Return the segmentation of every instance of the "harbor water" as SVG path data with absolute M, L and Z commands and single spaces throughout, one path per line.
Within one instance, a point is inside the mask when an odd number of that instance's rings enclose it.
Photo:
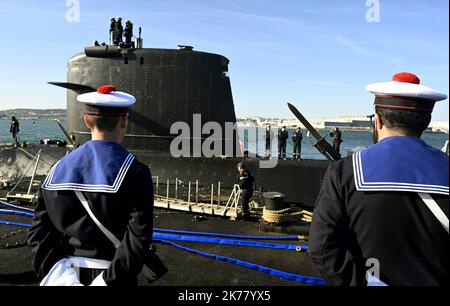
M 367 130 L 368 131 L 342 131 L 341 155 L 344 157 L 347 156 L 347 152 L 356 148 L 361 149 L 367 148 L 373 145 L 373 139 L 372 132 Z M 265 128 L 249 128 L 239 128 L 239 134 L 242 140 L 249 139 L 244 149 L 254 153 L 256 152 L 261 156 L 265 156 L 265 136 L 264 138 Z M 325 158 L 313 145 L 317 142 L 313 137 L 309 138 L 306 137 L 306 130 L 302 129 L 303 136 L 301 156 L 305 159 L 324 160 Z M 441 133 L 424 133 L 422 139 L 428 144 L 438 149 L 442 149 L 449 137 L 447 134 Z M 287 157 L 292 159 L 293 149 L 292 135 L 296 132 L 292 129 L 288 129 L 289 137 L 287 143 Z M 278 146 L 277 137 L 278 129 L 272 129 L 275 135 L 272 146 L 272 157 L 278 152 Z M 330 130 L 317 130 L 331 145 L 333 140 L 329 137 Z M 254 139 L 259 139 L 256 143 Z
M 39 144 L 41 139 L 65 139 L 65 137 L 55 121 L 45 120 L 20 120 L 20 128 L 19 139 L 21 142 L 25 141 L 28 145 Z M 264 128 L 248 127 L 239 127 L 239 134 L 245 149 L 252 153 L 256 153 L 261 156 L 265 156 L 265 147 Z M 341 154 L 345 157 L 349 149 L 350 150 L 357 148 L 367 148 L 373 144 L 371 131 L 342 131 L 343 142 L 341 145 Z M 303 129 L 302 156 L 303 159 L 326 159 L 317 150 L 314 146 L 315 138 L 306 138 L 306 131 Z M 448 134 L 440 133 L 425 133 L 422 138 L 427 144 L 436 148 L 441 149 L 449 138 Z M 12 138 L 9 130 L 10 120 L 0 120 L 0 143 L 12 143 Z M 289 134 L 287 145 L 287 157 L 292 157 L 293 148 L 292 137 L 294 130 L 288 130 Z M 277 154 L 278 145 L 276 137 L 278 129 L 273 129 L 275 136 L 272 146 L 272 155 Z M 331 143 L 329 135 L 330 130 L 319 130 L 320 134 L 325 137 Z M 62 122 L 64 126 L 67 124 Z

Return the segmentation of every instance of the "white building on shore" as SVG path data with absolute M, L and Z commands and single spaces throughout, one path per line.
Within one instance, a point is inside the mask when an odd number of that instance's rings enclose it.
M 429 129 L 430 127 L 433 132 L 442 132 L 448 134 L 449 134 L 449 122 L 447 121 L 432 121 L 430 124 Z
M 338 126 L 340 129 L 357 130 L 371 130 L 372 128 L 370 120 L 367 116 L 342 116 L 337 118 L 330 118 L 310 119 L 309 121 L 314 128 L 319 129 L 330 129 Z M 294 128 L 298 126 L 305 127 L 296 119 L 271 118 L 253 117 L 247 117 L 245 118 L 239 118 L 237 121 L 239 127 L 259 127 L 263 128 L 269 125 L 273 128 L 280 128 L 285 125 L 288 128 Z M 449 121 L 433 121 L 430 125 L 428 131 L 437 132 L 449 133 Z

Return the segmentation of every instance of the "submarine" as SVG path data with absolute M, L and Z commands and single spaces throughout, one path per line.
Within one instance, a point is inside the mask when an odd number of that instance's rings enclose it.
M 236 129 L 231 133 L 231 137 L 221 136 L 222 147 L 233 148 L 217 156 L 188 156 L 173 157 L 170 151 L 171 143 L 178 135 L 171 134 L 171 126 L 177 122 L 186 123 L 191 129 L 195 128 L 194 115 L 200 116 L 202 122 L 217 122 L 225 131 L 227 124 L 236 125 L 236 118 L 228 66 L 230 61 L 222 55 L 196 51 L 190 46 L 179 46 L 179 49 L 163 49 L 143 48 L 142 43 L 136 48 L 124 48 L 112 45 L 86 47 L 84 52 L 75 55 L 68 60 L 67 71 L 67 82 L 49 82 L 67 89 L 67 114 L 68 132 L 77 147 L 90 139 L 89 131 L 80 119 L 83 113 L 82 105 L 76 101 L 77 95 L 92 91 L 105 84 L 112 84 L 120 90 L 134 95 L 137 100 L 130 113 L 128 130 L 123 144 L 129 150 L 141 161 L 151 168 L 153 176 L 157 176 L 162 181 L 174 181 L 178 179 L 185 181 L 197 181 L 206 186 L 220 182 L 223 188 L 231 190 L 236 182 L 236 164 L 245 158 L 250 170 L 255 178 L 255 190 L 262 192 L 279 192 L 285 195 L 285 202 L 292 206 L 312 207 L 319 191 L 321 181 L 329 162 L 324 160 L 304 160 L 300 161 L 278 160 L 275 168 L 263 168 L 259 166 L 262 159 L 254 154 L 248 155 L 239 150 L 239 136 Z M 211 135 L 202 133 L 199 141 L 190 136 L 191 152 L 196 145 L 202 146 Z
M 214 122 L 223 128 L 237 124 L 228 67 L 230 61 L 221 55 L 195 51 L 190 46 L 181 46 L 177 49 L 142 48 L 142 40 L 136 48 L 132 46 L 91 46 L 67 60 L 67 82 L 49 82 L 67 90 L 67 128 L 63 128 L 70 145 L 57 147 L 41 145 L 0 149 L 0 176 L 22 175 L 24 167 L 34 168 L 37 177 L 45 176 L 51 166 L 75 148 L 90 140 L 90 134 L 81 119 L 85 112 L 75 98 L 80 94 L 93 91 L 101 85 L 112 84 L 122 91 L 128 92 L 136 97 L 137 101 L 130 113 L 128 129 L 123 145 L 151 169 L 152 175 L 162 182 L 173 182 L 179 180 L 186 182 L 198 181 L 201 186 L 209 186 L 220 182 L 223 190 L 232 190 L 237 177 L 236 164 L 245 159 L 254 176 L 256 194 L 267 192 L 281 192 L 286 196 L 282 205 L 306 208 L 312 208 L 320 188 L 322 178 L 330 162 L 325 160 L 278 160 L 274 168 L 259 167 L 264 159 L 254 154 L 246 154 L 240 149 L 239 136 L 236 130 L 228 135 L 215 136 L 224 147 L 232 147 L 214 156 L 208 156 L 202 152 L 200 156 L 172 156 L 171 145 L 179 135 L 171 132 L 174 123 L 183 121 L 193 132 L 196 128 L 195 116 L 200 117 L 202 122 Z M 158 245 L 159 254 L 172 270 L 155 285 L 235 285 L 292 285 L 297 283 L 252 270 L 243 271 L 241 267 L 225 265 L 200 256 L 188 256 L 186 252 L 166 245 Z M 29 222 L 28 218 L 11 215 L 0 227 L 0 255 L 2 259 L 0 284 L 38 285 L 38 281 L 30 266 L 31 256 L 26 244 L 26 230 L 10 230 L 21 222 Z M 213 245 L 204 249 L 268 266 L 274 266 L 282 271 L 317 276 L 308 258 L 302 255 L 302 249 L 283 252 L 281 261 L 279 250 L 261 249 L 252 253 L 246 248 L 229 248 L 225 245 Z M 261 235 L 259 226 L 247 221 L 231 223 L 223 218 L 197 219 L 188 213 L 164 210 L 155 210 L 155 225 L 159 227 L 253 235 Z M 188 137 L 189 146 L 193 150 L 198 145 L 203 146 L 213 135 L 205 133 L 202 128 L 200 137 Z M 293 236 L 297 240 L 305 240 L 300 236 Z M 30 190 L 34 181 L 32 176 L 30 183 Z M 139 284 L 145 284 L 141 278 Z M 32 208 L 28 202 L 27 207 Z

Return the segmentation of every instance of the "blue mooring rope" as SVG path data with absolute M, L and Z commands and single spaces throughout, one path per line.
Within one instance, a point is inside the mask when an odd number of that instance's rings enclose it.
M 169 234 L 154 232 L 153 235 L 153 239 L 186 242 L 193 242 L 213 244 L 231 245 L 273 249 L 292 250 L 299 252 L 306 251 L 308 250 L 308 246 L 269 243 L 238 240 L 219 238 L 205 237 L 197 236 L 181 235 Z M 32 218 L 33 214 L 28 213 L 9 210 L 0 210 L 0 215 L 14 215 Z M 15 222 L 5 221 L 6 223 L 2 223 L 0 224 L 15 225 L 19 225 L 23 227 L 24 223 L 19 223 Z M 29 227 L 32 225 L 25 224 L 25 227 Z
M 16 211 L 10 210 L 6 210 L 0 209 L 0 215 L 13 215 L 26 217 L 33 218 L 34 214 L 29 213 L 25 212 Z
M 244 246 L 251 247 L 272 249 L 289 250 L 300 252 L 309 250 L 307 246 L 285 244 L 267 243 L 261 242 L 257 242 L 238 240 L 233 240 L 221 238 L 202 237 L 196 236 L 182 235 L 166 234 L 157 232 L 153 232 L 153 239 L 174 241 L 185 242 L 193 242 L 213 244 L 231 245 L 238 246 Z
M 11 225 L 20 227 L 24 227 L 28 228 L 31 227 L 31 224 L 23 223 L 8 221 L 0 220 L 0 224 L 7 225 Z
M 33 212 L 35 211 L 32 209 L 22 207 L 11 204 L 1 201 L 0 200 L 0 204 L 7 207 L 12 208 L 28 211 Z
M 237 240 L 218 238 L 216 237 L 230 237 L 244 239 L 275 240 L 298 240 L 298 236 L 246 236 L 216 233 L 198 232 L 154 228 L 153 241 L 171 246 L 178 249 L 191 253 L 216 260 L 233 264 L 239 266 L 254 270 L 287 280 L 310 285 L 317 285 L 321 286 L 326 285 L 325 281 L 321 279 L 310 277 L 300 275 L 282 271 L 263 266 L 229 257 L 203 252 L 182 246 L 169 241 L 175 241 L 196 242 L 244 246 L 264 248 L 281 249 L 301 251 L 309 250 L 307 246 L 288 245 L 268 243 Z M 32 218 L 34 214 L 9 210 L 0 210 L 0 214 L 24 216 Z M 30 228 L 31 224 L 16 222 L 0 220 L 0 224 L 17 226 Z M 185 235 L 166 234 L 169 233 L 185 233 L 194 234 L 200 236 L 213 236 L 216 238 L 200 237 Z M 9 207 L 15 207 L 13 205 L 2 202 L 0 203 Z M 28 209 L 16 207 L 16 208 L 28 210 Z
M 233 258 L 199 251 L 182 246 L 171 242 L 166 240 L 154 240 L 157 242 L 165 244 L 187 252 L 224 262 L 230 263 L 236 265 L 268 274 L 282 279 L 310 285 L 314 285 L 323 286 L 328 284 L 322 279 L 304 276 L 274 269 L 263 266 L 240 260 Z
M 181 230 L 166 229 L 160 228 L 154 228 L 155 232 L 167 233 L 178 234 L 197 235 L 204 236 L 223 237 L 230 238 L 247 239 L 258 240 L 277 240 L 300 241 L 299 236 L 249 236 L 229 234 L 218 233 L 208 232 L 201 232 Z

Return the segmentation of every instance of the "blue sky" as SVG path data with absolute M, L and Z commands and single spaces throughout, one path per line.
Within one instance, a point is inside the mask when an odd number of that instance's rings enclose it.
M 46 85 L 46 81 L 66 81 L 66 60 L 96 40 L 107 41 L 109 17 L 119 16 L 133 20 L 135 27 L 142 26 L 145 47 L 176 48 L 178 44 L 192 45 L 197 50 L 221 54 L 230 59 L 230 74 L 237 116 L 293 117 L 286 106 L 287 101 L 294 102 L 309 118 L 319 118 L 349 115 L 364 115 L 372 113 L 373 97 L 364 90 L 366 84 L 382 81 L 389 81 L 394 73 L 404 71 L 415 72 L 422 80 L 422 84 L 449 93 L 449 2 L 445 0 L 380 0 L 380 23 L 366 22 L 366 0 L 176 0 L 98 0 L 80 0 L 80 22 L 70 23 L 66 21 L 66 0 L 16 0 L 12 1 L 0 0 L 0 19 L 3 25 L 2 37 L 3 41 L 0 78 L 0 109 L 17 108 L 66 108 L 66 91 Z M 438 103 L 433 116 L 433 120 L 448 121 L 449 101 Z

